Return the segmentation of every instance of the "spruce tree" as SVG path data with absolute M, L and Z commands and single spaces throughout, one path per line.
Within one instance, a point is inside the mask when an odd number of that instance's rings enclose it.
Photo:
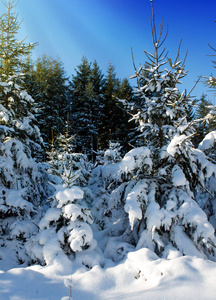
M 116 130 L 117 132 L 117 124 L 119 115 L 117 115 L 117 112 L 118 108 L 116 104 L 117 104 L 116 94 L 115 94 L 118 88 L 120 83 L 117 77 L 116 78 L 115 68 L 110 62 L 107 69 L 107 74 L 105 80 L 104 96 L 105 100 L 104 110 L 105 112 L 105 117 L 103 121 L 103 134 L 101 138 L 101 148 L 108 148 L 109 144 L 109 141 L 112 140 L 117 139 Z
M 32 50 L 36 44 L 31 43 L 27 44 L 22 41 L 17 40 L 16 36 L 21 26 L 21 22 L 18 22 L 18 16 L 15 11 L 16 5 L 17 4 L 15 0 L 11 0 L 5 1 L 1 0 L 6 9 L 6 13 L 2 14 L 0 20 L 0 75 L 6 78 L 12 75 L 22 72 L 24 59 Z
M 117 105 L 121 108 L 122 116 L 122 122 L 121 126 L 119 125 L 120 129 L 122 127 L 120 135 L 118 139 L 122 146 L 122 151 L 124 154 L 128 152 L 131 148 L 131 144 L 133 144 L 136 139 L 137 134 L 134 130 L 134 129 L 136 125 L 134 121 L 135 120 L 131 120 L 131 107 L 134 107 L 134 99 L 135 97 L 132 86 L 130 84 L 128 79 L 124 78 L 120 83 L 120 85 L 117 91 L 117 97 L 119 104 Z M 125 99 L 127 103 L 127 106 L 123 105 L 125 104 Z M 126 108 L 129 107 L 129 109 Z
M 216 79 L 214 75 L 213 77 L 212 73 L 209 77 L 206 77 L 206 84 L 210 87 L 214 89 L 215 89 L 216 85 Z M 212 60 L 213 66 L 215 69 L 216 67 L 216 61 L 214 60 Z M 216 53 L 216 49 L 210 45 L 209 44 L 210 48 L 215 52 L 213 53 Z M 210 55 L 214 57 L 216 56 L 216 54 L 212 54 L 214 55 Z
M 139 121 L 139 128 L 144 141 L 144 146 L 132 150 L 126 154 L 122 161 L 111 168 L 104 167 L 98 174 L 102 178 L 102 182 L 108 181 L 104 191 L 106 201 L 103 219 L 104 226 L 111 236 L 115 236 L 115 259 L 118 259 L 118 255 L 125 251 L 121 245 L 123 241 L 135 246 L 136 248 L 147 247 L 159 255 L 166 257 L 173 251 L 186 255 L 193 255 L 215 259 L 215 240 L 214 229 L 208 221 L 206 215 L 194 198 L 199 189 L 205 188 L 205 183 L 211 176 L 215 176 L 216 166 L 207 158 L 203 152 L 194 148 L 191 140 L 194 134 L 193 122 L 187 123 L 187 109 L 191 104 L 190 95 L 186 91 L 180 92 L 178 88 L 180 81 L 187 73 L 184 68 L 184 62 L 179 61 L 179 50 L 174 61 L 167 57 L 162 47 L 165 40 L 162 36 L 162 27 L 157 37 L 152 0 L 152 33 L 154 53 L 145 52 L 147 59 L 146 64 L 135 70 L 134 76 L 137 80 L 136 98 L 142 105 L 132 119 Z M 107 195 L 106 191 L 112 187 L 112 192 Z
M 207 96 L 203 94 L 201 97 L 199 102 L 198 102 L 195 114 L 196 119 L 200 119 L 201 121 L 197 123 L 196 127 L 197 133 L 197 134 L 194 139 L 195 139 L 194 143 L 195 141 L 196 146 L 200 143 L 209 132 L 216 129 L 216 121 L 214 121 L 214 118 L 210 119 L 205 119 L 205 117 L 209 114 L 212 109 L 212 103 L 208 100 L 206 98 Z
M 66 75 L 63 64 L 59 58 L 55 59 L 44 55 L 37 59 L 36 63 L 35 68 L 30 68 L 26 82 L 26 87 L 31 94 L 34 99 L 36 104 L 38 123 L 45 145 L 49 149 L 49 144 L 52 138 L 52 131 L 56 138 L 64 129 L 66 119 L 67 111 L 69 111 L 69 104 L 67 90 L 67 80 Z
M 115 68 L 110 62 L 107 71 L 107 75 L 105 79 L 104 98 L 104 111 L 105 117 L 103 120 L 103 132 L 101 140 L 101 144 L 102 148 L 108 148 L 109 144 L 109 141 L 117 141 L 121 143 L 123 147 L 127 149 L 129 127 L 128 123 L 129 117 L 124 106 L 119 100 L 119 98 L 123 98 L 128 96 L 129 100 L 132 96 L 129 84 L 126 80 L 121 81 L 116 77 Z
M 102 127 L 104 116 L 105 118 L 104 103 L 104 98 L 103 91 L 105 82 L 104 77 L 95 59 L 92 65 L 89 82 L 90 87 L 92 87 L 92 90 L 90 94 L 88 92 L 88 85 L 86 91 L 88 96 L 90 96 L 91 106 L 91 118 L 92 116 L 91 122 L 93 129 L 91 132 L 92 140 L 92 161 L 94 162 L 96 158 L 96 153 L 98 152 L 100 144 L 100 138 L 103 133 L 103 125 Z
M 41 163 L 42 143 L 42 139 L 33 114 L 34 100 L 18 83 L 22 83 L 23 77 L 21 73 L 21 60 L 32 48 L 17 40 L 16 35 L 20 25 L 14 12 L 15 6 L 14 1 L 4 2 L 6 7 L 7 13 L 3 14 L 1 18 L 1 36 L 2 42 L 1 46 L 4 47 L 1 52 L 0 97 L 0 158 L 1 162 L 0 166 L 1 170 L 0 183 L 0 230 L 2 239 L 7 240 L 16 238 L 24 241 L 36 230 L 36 226 L 31 222 L 31 218 L 35 215 L 37 207 L 42 204 L 50 193 L 51 189 L 48 183 L 49 177 L 45 165 Z
M 80 65 L 75 69 L 76 73 L 72 78 L 71 87 L 72 106 L 71 107 L 71 121 L 73 125 L 72 127 L 73 133 L 76 133 L 76 152 L 81 152 L 87 154 L 92 161 L 96 160 L 95 159 L 95 152 L 97 152 L 99 143 L 99 138 L 101 131 L 101 126 L 104 115 L 104 104 L 102 92 L 103 86 L 104 84 L 103 75 L 96 61 L 92 65 L 88 62 L 87 58 L 83 57 Z
M 58 176 L 61 181 L 57 179 L 57 184 L 55 184 L 55 194 L 49 199 L 51 206 L 44 215 L 39 224 L 39 233 L 32 238 L 28 243 L 26 247 L 27 253 L 33 262 L 38 262 L 41 264 L 51 264 L 56 257 L 64 254 L 68 255 L 71 259 L 79 255 L 82 262 L 82 255 L 77 252 L 84 252 L 93 250 L 96 246 L 96 242 L 93 238 L 93 233 L 90 225 L 93 223 L 90 210 L 87 206 L 87 202 L 88 198 L 86 186 L 90 173 L 85 164 L 83 155 L 74 153 L 73 146 L 74 136 L 69 136 L 69 117 L 66 123 L 65 133 L 60 135 L 57 139 L 58 146 L 54 152 L 51 152 L 51 161 L 52 173 Z M 85 253 L 83 263 L 90 266 L 91 262 L 87 263 Z
M 89 101 L 87 100 L 86 89 L 89 82 L 89 78 L 91 71 L 91 67 L 86 57 L 82 57 L 81 65 L 80 63 L 75 70 L 76 74 L 72 76 L 72 79 L 70 87 L 72 93 L 71 94 L 72 99 L 71 100 L 72 105 L 71 106 L 71 122 L 73 125 L 72 130 L 73 128 L 73 134 L 77 133 L 76 140 L 76 152 L 82 152 L 88 154 L 91 147 L 91 143 L 87 133 L 89 133 L 88 128 L 89 123 L 90 105 Z

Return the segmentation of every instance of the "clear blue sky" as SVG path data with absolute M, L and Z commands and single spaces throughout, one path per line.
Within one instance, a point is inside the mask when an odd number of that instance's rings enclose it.
M 118 77 L 123 78 L 133 74 L 133 68 L 130 48 L 133 48 L 136 65 L 146 62 L 143 50 L 152 51 L 150 23 L 151 11 L 150 0 L 19 0 L 17 11 L 19 15 L 19 20 L 23 19 L 21 37 L 28 36 L 27 42 L 40 42 L 33 53 L 35 58 L 45 53 L 54 57 L 59 56 L 63 62 L 68 75 L 74 74 L 74 69 L 81 61 L 84 54 L 90 62 L 96 59 L 105 74 L 109 61 L 115 66 Z M 216 70 L 211 62 L 212 58 L 206 55 L 215 53 L 209 48 L 208 43 L 216 48 L 216 0 L 153 0 L 157 24 L 163 16 L 164 26 L 169 25 L 169 33 L 165 44 L 171 58 L 174 58 L 177 51 L 180 39 L 182 39 L 181 57 L 183 60 L 187 47 L 189 50 L 185 68 L 190 72 L 184 80 L 182 87 L 190 90 L 199 75 L 208 75 L 212 73 L 216 76 Z M 193 93 L 198 98 L 206 89 L 201 82 Z M 0 12 L 4 11 L 2 3 L 0 3 Z M 212 91 L 208 96 L 213 99 Z M 130 84 L 136 84 L 132 80 Z

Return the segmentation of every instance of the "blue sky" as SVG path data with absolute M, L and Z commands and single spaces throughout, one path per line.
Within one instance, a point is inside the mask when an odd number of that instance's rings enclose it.
M 68 75 L 74 74 L 74 69 L 80 62 L 84 54 L 90 62 L 96 59 L 105 74 L 109 61 L 115 66 L 117 75 L 121 78 L 128 77 L 133 74 L 133 66 L 131 56 L 131 46 L 133 49 L 136 66 L 145 62 L 144 49 L 151 52 L 152 49 L 150 23 L 151 11 L 150 0 L 19 0 L 17 11 L 19 15 L 19 20 L 23 19 L 21 37 L 28 35 L 27 42 L 40 42 L 34 52 L 34 59 L 44 53 L 54 57 L 59 56 L 63 62 Z M 189 91 L 199 75 L 208 75 L 212 73 L 216 76 L 216 70 L 211 62 L 212 57 L 206 56 L 214 53 L 207 44 L 209 43 L 216 48 L 216 0 L 210 0 L 178 0 L 153 0 L 157 24 L 163 19 L 164 25 L 169 27 L 169 32 L 165 45 L 171 58 L 175 58 L 180 39 L 182 39 L 181 57 L 183 60 L 187 47 L 189 51 L 186 63 L 186 68 L 189 72 L 183 83 L 181 89 L 185 88 Z M 207 90 L 201 82 L 195 89 L 193 94 L 198 97 Z M 0 12 L 4 11 L 3 3 L 0 3 Z M 212 91 L 208 98 L 214 99 Z M 136 84 L 132 80 L 130 84 Z

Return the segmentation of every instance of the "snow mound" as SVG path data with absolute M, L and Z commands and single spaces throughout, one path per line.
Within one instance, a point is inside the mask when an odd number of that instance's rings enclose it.
M 206 300 L 214 300 L 216 292 L 215 279 L 216 267 L 216 263 L 198 258 L 193 258 L 189 256 L 179 257 L 174 248 L 170 245 L 166 250 L 167 258 L 158 258 L 158 256 L 147 248 L 128 253 L 124 261 L 119 264 L 105 260 L 104 269 L 98 265 L 93 266 L 90 270 L 80 264 L 76 261 L 73 263 L 68 260 L 66 256 L 58 256 L 58 260 L 54 259 L 52 265 L 44 267 L 38 266 L 12 268 L 6 271 L 0 271 L 0 299 L 5 300 L 11 299 L 16 300 L 51 300 L 70 299 L 70 292 L 72 295 L 72 299 L 77 300 L 81 299 L 86 300 L 106 300 L 110 299 L 143 300 L 159 299 L 173 300 L 173 294 L 176 300 L 187 299 Z M 3 258 L 9 263 L 10 259 L 9 254 Z M 0 259 L 0 270 L 2 261 Z

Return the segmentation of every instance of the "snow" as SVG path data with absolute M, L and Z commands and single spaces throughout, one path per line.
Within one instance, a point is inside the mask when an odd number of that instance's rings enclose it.
M 78 251 L 82 251 L 82 247 L 84 247 L 86 243 L 87 245 L 90 244 L 93 239 L 93 236 L 91 228 L 88 224 L 81 222 L 77 225 L 76 223 L 76 226 L 71 232 L 69 239 L 71 249 L 75 252 Z
M 70 200 L 72 202 L 76 199 L 82 199 L 83 197 L 83 192 L 79 187 L 75 186 L 71 188 L 66 188 L 66 189 L 60 185 L 59 184 L 58 190 L 56 194 L 56 198 L 59 202 L 57 207 L 60 208 Z
M 104 262 L 104 268 L 97 264 L 89 269 L 80 264 L 78 260 L 73 262 L 63 255 L 53 259 L 48 266 L 42 267 L 37 265 L 29 267 L 15 265 L 11 268 L 10 253 L 4 248 L 0 249 L 0 278 L 0 300 L 57 300 L 70 299 L 70 292 L 73 300 L 99 300 L 118 299 L 139 300 L 143 299 L 148 300 L 155 299 L 178 300 L 182 299 L 211 300 L 215 300 L 216 288 L 215 283 L 216 263 L 196 257 L 187 256 L 179 257 L 175 250 L 170 246 L 167 250 L 167 258 L 160 258 L 149 249 L 144 248 L 128 253 L 124 260 L 120 263 L 114 263 L 107 259 Z
M 180 137 L 177 133 L 173 138 L 171 142 L 170 143 L 167 148 L 167 152 L 172 156 L 174 156 L 177 150 L 177 147 L 182 144 L 185 139 L 187 138 L 186 135 L 180 135 Z
M 214 147 L 214 144 L 216 140 L 216 131 L 211 131 L 213 132 L 208 133 L 203 140 L 203 142 L 202 140 L 198 147 L 200 150 L 204 151 Z
M 7 190 L 6 195 L 6 204 L 9 206 L 13 206 L 11 207 L 25 209 L 28 211 L 33 211 L 33 205 L 29 202 L 25 200 L 24 200 L 22 195 L 24 194 L 25 189 L 16 190 L 10 189 L 12 190 Z
M 52 221 L 57 221 L 59 219 L 61 212 L 62 211 L 58 208 L 50 208 L 46 213 L 43 219 L 40 221 L 39 226 L 41 229 L 46 228 L 48 223 Z
M 142 193 L 146 185 L 144 181 L 142 181 L 135 185 L 135 186 L 128 195 L 126 199 L 126 203 L 124 208 L 125 210 L 129 215 L 129 220 L 131 227 L 132 231 L 133 229 L 134 223 L 136 219 L 141 220 L 142 218 L 142 211 L 140 207 L 140 203 L 137 200 L 137 199 Z
M 120 169 L 123 170 L 131 171 L 135 170 L 139 168 L 146 167 L 149 169 L 151 169 L 152 165 L 152 161 L 150 155 L 151 154 L 150 150 L 146 147 L 141 147 L 133 149 L 126 154 L 120 163 Z
M 185 176 L 183 172 L 179 166 L 175 165 L 173 169 L 172 168 L 173 178 L 172 176 L 173 185 L 177 187 L 180 186 L 186 185 L 186 180 Z

